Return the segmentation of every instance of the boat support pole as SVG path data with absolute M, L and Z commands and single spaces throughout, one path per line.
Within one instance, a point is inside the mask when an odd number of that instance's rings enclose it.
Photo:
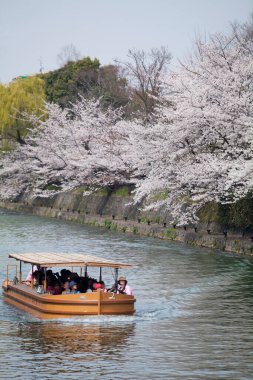
M 100 283 L 102 280 L 102 267 L 100 267 L 99 281 Z
M 118 268 L 115 268 L 115 292 L 117 292 L 118 288 Z
M 20 284 L 22 284 L 22 263 L 20 260 L 20 266 L 19 279 Z
M 102 292 L 99 288 L 97 292 L 98 296 L 98 315 L 102 314 L 101 313 L 101 302 Z
M 31 288 L 34 288 L 34 275 L 33 277 L 34 270 L 34 266 L 32 263 L 32 273 L 31 284 Z
M 44 286 L 43 289 L 44 287 L 44 291 L 46 294 L 47 285 L 46 270 L 46 268 L 44 268 L 44 277 L 45 275 L 44 282 Z

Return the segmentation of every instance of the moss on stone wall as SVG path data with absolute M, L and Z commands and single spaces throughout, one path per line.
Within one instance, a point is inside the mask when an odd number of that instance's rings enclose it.
M 203 206 L 199 212 L 198 215 L 200 219 L 200 223 L 217 223 L 223 227 L 238 230 L 253 231 L 253 194 L 249 193 L 246 197 L 233 204 L 223 204 L 212 202 L 210 202 Z
M 161 210 L 145 211 L 141 211 L 141 204 L 132 204 L 133 197 L 131 194 L 134 186 L 128 185 L 113 187 L 101 187 L 88 194 L 82 194 L 90 189 L 83 186 L 71 191 L 59 193 L 50 198 L 40 197 L 29 199 L 29 206 L 49 207 L 63 211 L 75 211 L 82 214 L 89 215 L 102 215 L 113 216 L 118 219 L 127 219 L 137 220 L 142 223 L 157 224 L 162 224 L 166 222 L 167 226 L 175 224 L 169 210 L 159 209 Z M 211 202 L 205 204 L 198 213 L 199 219 L 199 223 L 198 230 L 209 227 L 212 232 L 223 233 L 224 229 L 248 233 L 253 233 L 253 191 L 243 199 L 234 204 L 223 205 L 219 203 Z M 167 194 L 167 190 L 158 195 L 162 198 Z M 181 201 L 189 204 L 189 200 L 184 198 Z
M 128 186 L 122 186 L 118 188 L 113 191 L 112 194 L 114 196 L 124 197 L 125 196 L 129 196 L 130 192 L 130 190 Z
M 198 213 L 198 217 L 199 217 L 201 223 L 205 223 L 216 222 L 218 223 L 219 219 L 219 206 L 217 203 L 213 202 L 208 202 L 202 207 Z
M 107 196 L 109 193 L 109 189 L 107 188 L 100 188 L 96 190 L 95 189 L 94 195 L 103 196 Z

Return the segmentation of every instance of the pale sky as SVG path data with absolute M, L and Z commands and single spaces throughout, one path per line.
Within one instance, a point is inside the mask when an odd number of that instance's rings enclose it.
M 253 0 L 0 0 L 0 81 L 6 83 L 16 76 L 23 75 L 30 75 L 39 72 L 41 60 L 45 72 L 58 68 L 57 57 L 63 47 L 70 44 L 74 45 L 81 55 L 99 59 L 102 64 L 114 63 L 114 59 L 125 60 L 129 49 L 137 49 L 148 50 L 153 47 L 167 46 L 174 58 L 173 62 L 177 63 L 177 58 L 181 59 L 191 51 L 192 43 L 196 34 L 204 36 L 211 33 L 228 31 L 230 22 L 246 22 L 253 11 Z

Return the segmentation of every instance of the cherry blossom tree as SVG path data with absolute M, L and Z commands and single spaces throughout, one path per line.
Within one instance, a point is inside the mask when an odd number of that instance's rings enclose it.
M 0 167 L 0 175 L 4 180 L 4 185 L 0 189 L 2 198 L 16 197 L 21 193 L 32 191 L 34 195 L 42 194 L 49 197 L 53 193 L 49 189 L 51 185 L 65 191 L 81 186 L 115 186 L 130 181 L 131 168 L 129 163 L 127 139 L 125 124 L 121 117 L 121 111 L 109 109 L 105 112 L 101 110 L 99 101 L 88 100 L 82 99 L 70 109 L 61 109 L 57 104 L 47 104 L 48 117 L 46 121 L 41 121 L 34 116 L 33 123 L 37 126 L 31 130 L 26 140 L 26 145 L 18 148 L 15 152 L 6 156 L 2 161 L 2 170 Z M 13 190 L 8 190 L 9 186 Z
M 197 220 L 196 213 L 203 204 L 210 201 L 226 203 L 236 201 L 245 195 L 253 186 L 253 145 L 253 55 L 252 40 L 238 29 L 232 35 L 226 36 L 218 34 L 212 37 L 209 43 L 197 42 L 197 54 L 189 59 L 186 64 L 181 64 L 180 71 L 165 77 L 163 85 L 163 103 L 159 109 L 159 121 L 156 125 L 139 131 L 140 136 L 136 148 L 141 154 L 139 158 L 140 175 L 146 176 L 144 180 L 139 180 L 135 200 L 139 201 L 145 198 L 150 200 L 148 208 L 162 208 L 170 209 L 175 219 L 180 225 Z

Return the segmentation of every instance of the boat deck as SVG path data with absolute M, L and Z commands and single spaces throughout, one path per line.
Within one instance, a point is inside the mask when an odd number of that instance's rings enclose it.
M 37 287 L 32 288 L 32 287 L 27 285 L 24 283 L 20 284 L 16 284 L 18 285 L 11 284 L 12 287 L 18 289 L 25 291 L 26 293 L 35 294 L 39 296 L 43 296 L 45 294 L 41 294 L 37 292 Z
M 8 288 L 12 288 L 14 291 L 14 289 L 19 290 L 28 294 L 39 296 L 49 295 L 49 293 L 45 293 L 41 294 L 37 292 L 37 287 L 32 287 L 28 285 L 27 286 L 25 282 L 24 281 L 21 285 L 20 283 L 15 285 L 12 281 L 8 281 Z M 3 288 L 7 288 L 7 282 L 4 282 L 3 284 Z

